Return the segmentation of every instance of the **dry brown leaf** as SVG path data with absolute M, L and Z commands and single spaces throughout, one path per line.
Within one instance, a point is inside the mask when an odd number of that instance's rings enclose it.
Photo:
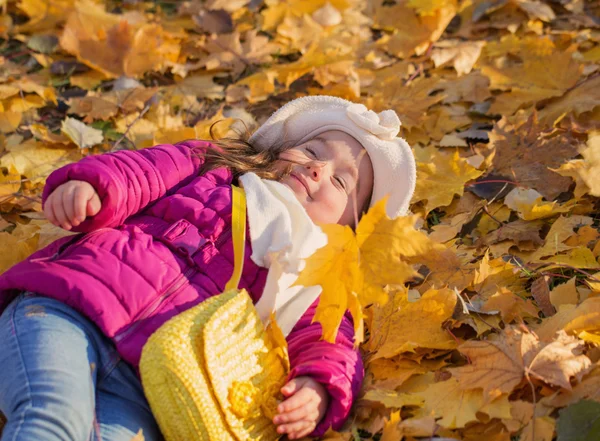
M 271 61 L 271 54 L 277 51 L 277 46 L 270 42 L 268 38 L 262 35 L 258 35 L 256 30 L 252 30 L 245 33 L 242 41 L 242 37 L 240 33 L 236 31 L 230 34 L 214 35 L 205 42 L 204 49 L 210 54 L 201 60 L 200 66 L 204 66 L 207 70 L 213 70 L 218 69 L 231 70 L 236 77 L 246 68 L 254 64 L 266 63 Z
M 471 364 L 451 370 L 463 389 L 481 388 L 487 396 L 493 399 L 501 394 L 509 394 L 525 379 L 533 377 L 555 386 L 559 386 L 567 390 L 571 390 L 570 377 L 579 377 L 591 367 L 591 362 L 588 357 L 582 354 L 582 341 L 561 332 L 555 340 L 548 344 L 541 343 L 534 334 L 520 331 L 515 328 L 506 328 L 500 335 L 499 339 L 492 341 L 469 341 L 457 348 L 470 359 Z
M 550 292 L 548 284 L 549 276 L 543 276 L 533 281 L 531 288 L 531 293 L 544 316 L 549 317 L 555 314 L 555 310 L 550 300 Z
M 568 190 L 571 184 L 571 180 L 552 171 L 548 168 L 557 168 L 567 159 L 575 157 L 578 153 L 578 142 L 568 134 L 547 137 L 541 136 L 544 126 L 538 123 L 536 114 L 533 114 L 525 124 L 517 128 L 509 128 L 505 119 L 496 125 L 490 135 L 490 143 L 495 147 L 495 154 L 492 165 L 494 173 L 516 182 L 523 186 L 536 189 L 549 201 L 554 200 L 559 194 Z

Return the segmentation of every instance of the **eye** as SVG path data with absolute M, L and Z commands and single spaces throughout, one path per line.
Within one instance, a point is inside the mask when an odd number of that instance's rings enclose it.
M 343 190 L 346 190 L 346 184 L 343 179 L 337 176 L 334 176 L 334 180 L 336 181 L 338 186 Z
M 313 158 L 317 159 L 317 156 L 315 152 L 312 148 L 308 147 L 307 146 L 306 150 Z

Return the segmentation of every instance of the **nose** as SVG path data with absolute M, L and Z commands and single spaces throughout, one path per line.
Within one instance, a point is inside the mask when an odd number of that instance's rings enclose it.
M 315 181 L 320 181 L 322 177 L 322 172 L 323 166 L 321 165 L 312 164 L 306 166 L 311 178 Z

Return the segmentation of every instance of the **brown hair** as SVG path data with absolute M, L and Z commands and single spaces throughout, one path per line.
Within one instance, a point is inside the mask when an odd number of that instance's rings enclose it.
M 217 148 L 211 148 L 201 152 L 205 159 L 204 165 L 200 171 L 201 174 L 214 169 L 222 167 L 228 167 L 232 172 L 235 180 L 245 173 L 251 172 L 264 179 L 279 180 L 291 171 L 291 163 L 283 170 L 281 166 L 277 167 L 277 161 L 281 152 L 288 148 L 283 144 L 267 149 L 261 150 L 249 143 L 250 134 L 247 128 L 244 133 L 231 129 L 238 137 L 225 137 L 216 139 L 213 130 L 216 124 L 221 121 L 217 121 L 211 125 L 209 132 L 212 139 L 212 144 Z

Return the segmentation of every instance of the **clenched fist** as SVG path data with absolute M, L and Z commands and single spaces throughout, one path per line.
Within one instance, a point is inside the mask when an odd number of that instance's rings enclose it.
M 52 223 L 69 231 L 73 226 L 77 226 L 84 221 L 87 216 L 92 216 L 96 214 L 100 211 L 101 205 L 100 199 L 94 188 L 88 183 L 84 181 L 72 180 L 59 186 L 49 195 L 44 204 L 43 209 L 47 219 Z

